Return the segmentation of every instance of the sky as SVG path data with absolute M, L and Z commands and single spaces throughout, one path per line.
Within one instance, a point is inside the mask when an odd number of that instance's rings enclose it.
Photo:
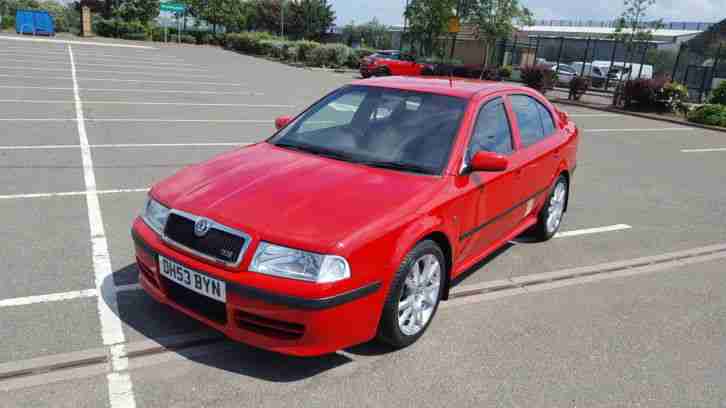
M 534 12 L 536 19 L 611 20 L 617 18 L 622 11 L 623 5 L 622 0 L 579 1 L 575 0 L 520 0 L 522 4 Z M 402 0 L 329 0 L 336 12 L 338 25 L 344 25 L 352 21 L 362 23 L 376 17 L 384 24 L 395 25 L 402 25 L 402 15 L 406 1 Z M 716 22 L 726 18 L 726 9 L 723 5 L 726 0 L 656 0 L 656 4 L 649 10 L 649 16 L 656 19 L 662 18 L 666 21 L 693 21 Z

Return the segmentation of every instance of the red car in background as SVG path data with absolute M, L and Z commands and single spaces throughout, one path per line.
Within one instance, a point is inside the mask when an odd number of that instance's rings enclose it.
M 281 117 L 276 122 L 279 132 L 264 142 L 230 151 L 207 162 L 186 168 L 152 187 L 143 214 L 134 221 L 132 230 L 141 285 L 150 296 L 238 341 L 282 353 L 308 356 L 328 353 L 377 338 L 398 348 L 410 345 L 423 335 L 437 311 L 440 300 L 447 299 L 451 282 L 510 240 L 525 232 L 544 241 L 556 234 L 566 213 L 580 135 L 574 123 L 536 91 L 503 83 L 423 78 L 384 78 L 359 81 L 331 93 L 295 118 Z
M 400 52 L 400 51 L 391 50 L 389 51 L 380 51 L 362 59 L 360 65 L 360 73 L 363 78 L 368 78 L 372 76 L 421 76 L 426 66 L 423 64 L 418 63 L 413 55 Z

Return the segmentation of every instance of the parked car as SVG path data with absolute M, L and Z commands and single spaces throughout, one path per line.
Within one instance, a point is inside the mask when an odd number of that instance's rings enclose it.
M 152 187 L 143 214 L 133 222 L 132 232 L 142 287 L 151 297 L 227 335 L 231 339 L 282 353 L 307 356 L 325 354 L 377 338 L 398 348 L 410 345 L 423 335 L 435 315 L 440 301 L 447 298 L 451 282 L 509 241 L 525 232 L 544 241 L 556 235 L 567 208 L 579 141 L 577 125 L 533 89 L 504 83 L 423 78 L 380 78 L 358 81 L 334 91 L 295 118 L 283 117 L 276 119 L 277 133 L 263 142 L 228 152 L 206 162 L 186 168 Z
M 604 86 L 608 79 L 608 69 L 610 68 L 591 63 L 574 62 L 570 65 L 575 71 L 578 76 L 590 77 L 592 86 L 599 88 L 604 87 Z M 613 77 L 609 78 L 612 82 Z
M 368 78 L 372 76 L 388 76 L 392 75 L 405 76 L 421 76 L 427 65 L 417 62 L 414 55 L 393 51 L 380 51 L 362 59 L 360 65 L 360 73 L 363 78 Z
M 555 65 L 550 68 L 557 74 L 557 84 L 560 85 L 568 86 L 572 80 L 578 76 L 577 72 L 571 66 L 563 64 Z

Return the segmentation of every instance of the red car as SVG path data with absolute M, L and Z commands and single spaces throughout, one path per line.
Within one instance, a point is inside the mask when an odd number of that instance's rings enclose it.
M 356 82 L 332 92 L 295 118 L 283 117 L 275 121 L 279 131 L 266 141 L 225 153 L 207 162 L 186 168 L 152 188 L 143 214 L 135 220 L 132 231 L 142 286 L 153 298 L 220 331 L 235 340 L 282 353 L 307 356 L 328 353 L 377 338 L 400 348 L 415 342 L 427 329 L 441 300 L 447 298 L 451 281 L 514 237 L 526 232 L 546 241 L 557 232 L 567 207 L 570 185 L 575 168 L 579 137 L 576 125 L 538 93 L 530 89 L 501 83 L 430 78 L 382 78 Z
M 414 56 L 396 51 L 380 51 L 362 59 L 360 65 L 360 73 L 363 78 L 368 78 L 372 76 L 389 76 L 393 75 L 400 76 L 421 76 L 426 66 L 417 62 Z

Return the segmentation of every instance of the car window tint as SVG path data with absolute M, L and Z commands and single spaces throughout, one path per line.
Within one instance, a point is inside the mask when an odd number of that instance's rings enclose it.
M 477 151 L 486 151 L 509 155 L 513 150 L 511 130 L 510 125 L 502 98 L 498 98 L 486 104 L 481 110 L 480 110 L 471 139 L 467 156 L 470 159 Z
M 542 103 L 535 102 L 539 111 L 541 120 L 543 125 L 544 135 L 546 137 L 551 135 L 555 132 L 555 127 L 553 119 L 551 114 L 548 108 L 541 104 Z
M 512 107 L 516 116 L 520 132 L 521 143 L 525 147 L 532 145 L 543 139 L 545 134 L 541 118 L 538 107 L 539 103 L 529 96 L 521 95 L 512 95 L 511 98 Z
M 307 132 L 348 125 L 351 123 L 365 96 L 364 92 L 349 92 L 342 95 L 335 99 L 322 109 L 315 113 L 300 126 L 300 132 Z

